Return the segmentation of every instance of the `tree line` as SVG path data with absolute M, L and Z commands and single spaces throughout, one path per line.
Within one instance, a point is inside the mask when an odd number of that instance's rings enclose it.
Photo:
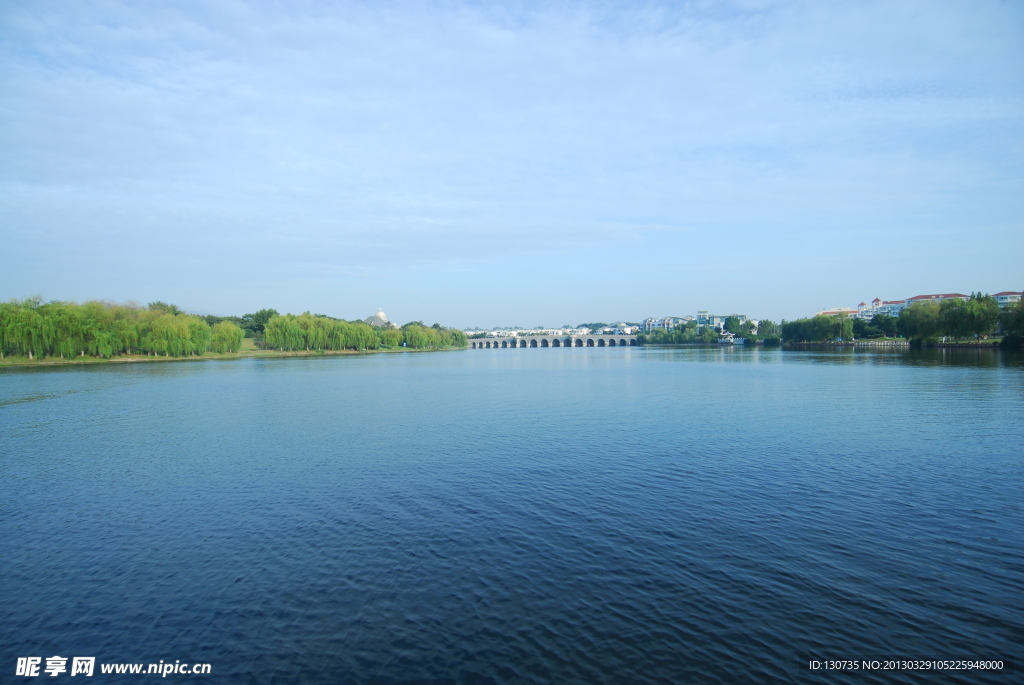
M 918 344 L 936 339 L 941 336 L 958 340 L 992 334 L 1001 329 L 1009 334 L 1021 335 L 1021 302 L 1001 312 L 995 298 L 981 293 L 973 293 L 968 300 L 953 299 L 940 302 L 928 301 L 915 303 L 902 310 L 898 317 L 877 314 L 871 321 L 823 315 L 782 323 L 782 337 L 789 342 L 824 342 L 856 338 L 893 337 L 900 335 Z
M 429 327 L 418 321 L 408 323 L 400 328 L 374 328 L 361 321 L 352 322 L 307 312 L 300 315 L 275 315 L 266 323 L 264 333 L 266 346 L 286 351 L 297 350 L 315 351 L 332 350 L 361 350 L 402 347 L 421 349 L 437 349 L 467 346 L 467 338 L 461 330 L 445 328 L 436 323 Z
M 165 356 L 183 356 L 204 355 L 208 350 L 219 352 L 238 351 L 243 335 L 241 329 L 231 323 L 221 323 L 211 327 L 202 318 L 181 312 L 177 307 L 160 302 L 151 303 L 145 308 L 133 305 L 120 305 L 94 301 L 83 303 L 55 301 L 43 303 L 38 297 L 0 303 L 0 359 L 10 355 L 25 356 L 32 360 L 48 356 L 66 358 L 91 356 L 105 358 L 125 354 L 141 354 Z
M 363 350 L 404 346 L 422 349 L 466 346 L 466 336 L 460 331 L 414 321 L 399 329 L 375 329 L 361 321 L 349 322 L 307 312 L 297 316 L 266 309 L 239 317 L 200 317 L 183 312 L 176 306 L 157 301 L 145 306 L 92 301 L 81 303 L 58 301 L 42 302 L 39 297 L 0 303 L 0 360 L 9 356 L 22 356 L 32 360 L 46 357 L 75 358 L 87 357 L 108 358 L 121 355 L 143 355 L 176 357 L 201 356 L 209 352 L 223 353 L 238 352 L 245 337 L 256 338 L 261 347 L 282 350 Z

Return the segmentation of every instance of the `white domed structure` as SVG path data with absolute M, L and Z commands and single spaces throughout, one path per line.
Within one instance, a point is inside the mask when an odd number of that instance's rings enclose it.
M 376 314 L 363 320 L 372 327 L 390 328 L 392 325 L 381 308 L 379 308 Z

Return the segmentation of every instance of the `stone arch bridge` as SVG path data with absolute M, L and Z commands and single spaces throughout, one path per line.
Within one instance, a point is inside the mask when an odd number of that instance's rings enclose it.
M 583 336 L 575 335 L 555 336 L 531 336 L 500 338 L 483 338 L 467 340 L 471 349 L 524 348 L 580 347 L 616 347 L 637 346 L 636 335 L 589 335 Z

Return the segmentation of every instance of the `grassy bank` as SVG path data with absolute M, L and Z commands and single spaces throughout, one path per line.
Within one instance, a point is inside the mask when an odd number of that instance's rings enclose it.
M 296 351 L 260 350 L 255 347 L 253 339 L 247 338 L 242 341 L 242 348 L 236 353 L 221 353 L 207 352 L 201 356 L 182 356 L 122 355 L 114 356 L 108 359 L 93 357 L 76 357 L 64 359 L 59 357 L 49 357 L 32 359 L 22 356 L 8 356 L 0 361 L 0 368 L 33 366 L 38 367 L 80 365 L 133 363 L 138 362 L 166 362 L 228 360 L 251 358 L 327 357 L 332 356 L 364 355 L 377 353 L 420 352 L 459 349 L 466 348 L 445 348 L 417 349 L 406 347 L 379 348 L 361 351 L 350 350 Z

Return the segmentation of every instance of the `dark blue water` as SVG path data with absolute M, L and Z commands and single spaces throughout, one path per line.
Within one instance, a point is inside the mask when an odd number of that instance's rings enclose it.
M 1011 682 L 1020 677 L 1024 621 L 1024 362 L 997 352 L 880 352 L 620 349 L 496 350 L 332 358 L 141 364 L 0 372 L 0 672 L 12 681 L 17 656 L 95 656 L 98 662 L 209 662 L 212 676 L 167 676 L 197 682 L 477 683 L 860 682 Z M 808 659 L 966 657 L 1017 661 L 1015 674 L 813 673 Z

